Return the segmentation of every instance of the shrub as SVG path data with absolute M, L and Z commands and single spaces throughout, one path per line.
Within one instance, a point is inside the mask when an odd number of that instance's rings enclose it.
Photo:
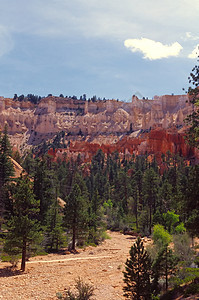
M 193 259 L 193 251 L 190 246 L 191 242 L 191 240 L 187 233 L 183 233 L 185 234 L 175 235 L 173 236 L 174 248 L 175 253 L 179 258 L 182 261 L 186 262 L 187 267 L 191 262 Z
M 71 290 L 69 287 L 66 291 L 64 297 L 59 291 L 56 295 L 58 299 L 67 300 L 89 300 L 93 296 L 94 288 L 93 286 L 87 283 L 84 283 L 80 277 L 76 280 L 76 282 L 75 286 L 76 290 L 75 292 L 71 291 Z
M 157 246 L 161 247 L 165 245 L 168 245 L 171 241 L 171 235 L 167 232 L 169 231 L 165 230 L 163 226 L 159 224 L 157 224 L 154 226 L 153 235 L 153 239 L 156 245 L 159 245 Z

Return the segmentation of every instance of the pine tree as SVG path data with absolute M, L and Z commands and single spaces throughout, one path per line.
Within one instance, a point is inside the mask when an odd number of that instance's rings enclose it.
M 169 233 L 162 225 L 158 224 L 156 224 L 153 229 L 153 237 L 154 243 L 156 246 L 157 251 L 157 255 L 154 261 L 153 260 L 152 270 L 152 274 L 153 280 L 152 287 L 154 294 L 158 294 L 160 290 L 159 283 L 159 279 L 161 278 L 165 278 L 166 291 L 168 288 L 168 279 L 171 275 L 175 273 L 177 263 L 177 259 L 173 254 L 172 250 L 169 247 L 169 243 L 171 242 L 172 238 L 172 237 Z M 167 218 L 170 222 L 167 221 L 168 224 L 172 224 L 172 220 L 175 220 L 175 216 L 169 212 Z
M 39 225 L 37 221 L 38 213 L 39 202 L 35 200 L 33 192 L 32 185 L 30 181 L 27 177 L 23 178 L 22 175 L 18 180 L 16 187 L 16 191 L 13 197 L 13 211 L 14 215 L 12 216 L 7 228 L 8 232 L 6 238 L 4 249 L 5 252 L 12 256 L 21 253 L 22 257 L 21 266 L 21 270 L 25 272 L 25 265 L 27 253 L 28 248 L 30 251 L 30 246 L 36 243 L 40 236 L 39 229 Z
M 34 188 L 33 188 L 36 199 L 39 200 L 40 205 L 39 210 L 39 219 L 42 225 L 46 225 L 46 219 L 48 210 L 50 207 L 53 201 L 55 192 L 56 181 L 55 172 L 47 167 L 47 163 L 45 160 L 39 161 L 41 160 L 36 160 L 35 166 L 34 183 Z
M 99 241 L 99 234 L 100 228 L 104 227 L 103 226 L 101 211 L 100 209 L 101 205 L 100 198 L 98 194 L 97 190 L 95 190 L 94 194 L 89 204 L 88 211 L 88 228 L 89 230 L 88 241 L 97 244 Z
M 130 257 L 126 262 L 126 270 L 124 273 L 124 281 L 126 285 L 123 289 L 125 293 L 124 294 L 126 297 L 131 299 L 138 300 L 150 300 L 151 298 L 151 285 L 150 281 L 151 269 L 151 262 L 148 254 L 145 250 L 143 244 L 143 243 L 140 238 L 139 236 L 135 243 L 131 248 L 130 252 Z
M 176 256 L 174 256 L 173 251 L 169 248 L 167 244 L 165 244 L 158 252 L 158 254 L 154 262 L 152 267 L 153 273 L 152 278 L 153 276 L 153 282 L 152 286 L 155 294 L 156 294 L 160 291 L 159 284 L 158 282 L 160 278 L 165 278 L 165 284 L 166 292 L 168 289 L 168 280 L 171 275 L 175 274 L 176 270 L 176 267 L 178 260 Z
M 69 231 L 72 235 L 72 250 L 75 250 L 75 243 L 77 239 L 78 235 L 79 237 L 83 235 L 84 235 L 86 230 L 87 230 L 88 216 L 88 205 L 87 200 L 84 195 L 82 195 L 80 188 L 78 184 L 75 184 L 72 189 L 71 193 L 69 195 L 66 199 L 66 204 L 64 208 L 64 222 L 65 226 Z
M 64 231 L 62 226 L 63 220 L 62 222 L 62 217 L 59 211 L 59 205 L 56 196 L 56 199 L 54 199 L 53 203 L 48 211 L 47 218 L 47 224 L 45 232 L 46 240 L 46 247 L 51 251 L 55 250 L 58 251 L 60 246 L 62 246 L 64 241 L 64 239 L 63 235 Z
M 192 70 L 189 77 L 188 78 L 189 82 L 191 85 L 191 87 L 189 87 L 188 91 L 190 102 L 193 106 L 193 110 L 191 114 L 187 116 L 185 120 L 189 126 L 189 128 L 187 132 L 187 137 L 188 143 L 192 146 L 199 148 L 199 65 L 196 65 Z
M 11 148 L 7 132 L 7 126 L 4 127 L 3 135 L 0 139 L 0 230 L 1 228 L 1 224 L 2 224 L 5 211 L 6 205 L 6 192 L 7 186 L 11 178 L 14 174 L 14 170 L 13 165 L 10 158 L 11 154 Z
M 156 210 L 158 191 L 158 177 L 154 170 L 152 168 L 145 170 L 143 181 L 143 196 L 145 203 L 145 204 L 148 208 L 149 212 L 149 234 L 151 234 L 152 222 L 152 216 L 155 212 Z
M 181 184 L 179 188 L 181 191 L 180 190 L 181 198 L 181 204 L 180 202 L 182 209 L 181 214 L 184 218 L 185 226 L 188 230 L 192 237 L 192 243 L 193 241 L 194 236 L 199 236 L 199 183 L 198 185 L 199 179 L 199 166 L 195 165 L 188 168 L 189 172 L 187 172 L 186 177 L 186 181 L 183 186 L 181 182 Z

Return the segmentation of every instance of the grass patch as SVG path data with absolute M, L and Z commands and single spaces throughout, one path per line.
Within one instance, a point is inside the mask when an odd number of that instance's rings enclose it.
M 101 237 L 102 241 L 106 239 L 111 239 L 111 238 L 106 231 L 104 231 L 101 233 Z

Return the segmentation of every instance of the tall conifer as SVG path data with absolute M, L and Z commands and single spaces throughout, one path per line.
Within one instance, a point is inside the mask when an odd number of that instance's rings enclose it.
M 5 211 L 6 203 L 6 187 L 11 178 L 14 174 L 14 170 L 13 165 L 10 158 L 11 154 L 11 148 L 7 132 L 7 124 L 4 128 L 3 134 L 1 138 L 0 139 L 0 230 L 1 228 L 1 224 L 2 224 Z
M 21 176 L 18 180 L 16 187 L 16 191 L 13 197 L 13 215 L 8 223 L 6 239 L 4 249 L 5 252 L 12 256 L 21 253 L 22 257 L 21 266 L 21 270 L 25 272 L 25 265 L 27 254 L 27 250 L 30 249 L 31 244 L 35 244 L 40 237 L 39 230 L 39 225 L 37 221 L 38 214 L 39 210 L 39 202 L 35 200 L 33 192 L 32 186 L 28 178 L 24 178 Z
M 139 236 L 135 243 L 131 248 L 130 253 L 130 257 L 126 262 L 126 270 L 124 273 L 124 281 L 126 285 L 123 289 L 124 289 L 124 296 L 125 296 L 130 299 L 139 300 L 150 300 L 151 298 L 151 285 L 150 281 L 151 267 L 151 262 L 148 254 L 145 250 L 143 244 L 140 237 Z

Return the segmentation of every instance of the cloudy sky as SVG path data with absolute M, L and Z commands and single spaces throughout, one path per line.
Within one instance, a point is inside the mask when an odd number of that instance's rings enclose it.
M 193 0 L 103 0 L 9 0 L 5 1 L 0 0 L 0 95 L 11 98 L 16 92 L 18 95 L 31 93 L 44 96 L 50 93 L 54 94 L 75 95 L 79 96 L 86 93 L 88 97 L 95 95 L 99 97 L 114 98 L 128 101 L 134 93 L 142 97 L 151 98 L 155 95 L 173 94 L 183 94 L 182 88 L 186 88 L 188 84 L 187 78 L 192 68 L 197 62 L 196 50 L 199 44 L 199 0 Z

